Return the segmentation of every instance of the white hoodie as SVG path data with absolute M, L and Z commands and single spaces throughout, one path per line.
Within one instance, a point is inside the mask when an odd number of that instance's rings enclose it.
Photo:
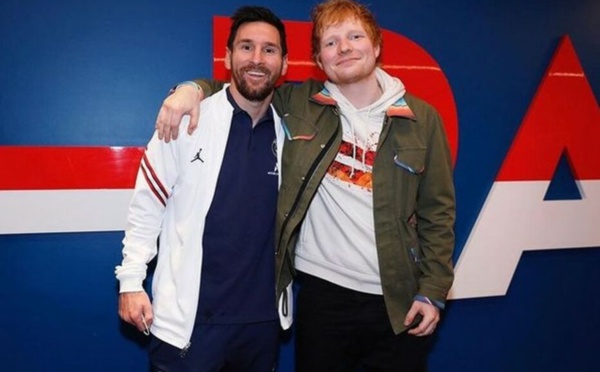
M 339 151 L 322 182 L 308 210 L 306 219 L 301 228 L 300 239 L 296 248 L 295 266 L 298 270 L 326 280 L 341 286 L 365 293 L 382 294 L 380 275 L 375 240 L 371 178 L 373 161 L 387 109 L 405 94 L 404 86 L 399 79 L 392 77 L 381 69 L 376 69 L 376 78 L 384 93 L 377 101 L 361 109 L 357 109 L 345 98 L 334 84 L 326 82 L 325 87 L 338 103 L 343 131 L 343 141 Z

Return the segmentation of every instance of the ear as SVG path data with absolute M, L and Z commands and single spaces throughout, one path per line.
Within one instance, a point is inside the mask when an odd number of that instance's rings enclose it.
M 321 61 L 320 54 L 315 57 L 315 61 L 318 67 L 322 70 L 324 70 L 323 65 Z
M 381 51 L 381 45 L 377 45 L 374 49 L 375 49 L 375 59 L 378 59 L 380 55 Z
M 224 59 L 224 63 L 225 67 L 227 70 L 231 70 L 231 52 L 229 48 L 226 48 L 226 54 Z
M 282 76 L 286 75 L 288 67 L 288 57 L 287 54 L 284 58 L 283 56 L 283 61 L 281 73 Z

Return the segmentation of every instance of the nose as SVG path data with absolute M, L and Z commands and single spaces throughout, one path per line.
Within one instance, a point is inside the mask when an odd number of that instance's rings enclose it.
M 263 54 L 261 49 L 259 48 L 255 48 L 252 54 L 251 59 L 253 63 L 259 64 L 263 59 Z
M 347 54 L 351 52 L 352 50 L 352 46 L 350 42 L 346 40 L 342 40 L 339 45 L 339 50 L 340 54 Z

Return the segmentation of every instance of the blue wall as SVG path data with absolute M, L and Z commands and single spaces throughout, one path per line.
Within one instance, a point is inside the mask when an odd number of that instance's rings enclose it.
M 228 15 L 246 1 L 79 1 L 3 0 L 0 5 L 0 145 L 23 145 L 144 146 L 151 136 L 158 107 L 174 82 L 212 74 L 212 15 Z M 424 47 L 439 62 L 453 89 L 459 117 L 459 149 L 455 175 L 458 201 L 457 252 L 458 257 L 562 35 L 569 34 L 596 97 L 600 96 L 600 0 L 406 1 L 373 0 L 369 2 L 383 28 L 402 34 Z M 120 260 L 122 232 L 66 234 L 0 235 L 0 357 L 3 371 L 147 371 L 144 337 L 119 322 L 117 314 L 117 288 L 112 269 Z M 600 248 L 532 252 L 523 254 L 507 296 L 451 301 L 440 328 L 431 360 L 431 371 L 595 371 L 600 363 L 600 291 Z M 309 9 L 314 2 L 261 0 L 285 20 L 308 20 Z M 280 371 L 292 371 L 292 342 L 283 345 Z

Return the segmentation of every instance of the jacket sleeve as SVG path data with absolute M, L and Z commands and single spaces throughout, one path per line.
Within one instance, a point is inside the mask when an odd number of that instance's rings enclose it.
M 161 230 L 164 212 L 178 173 L 175 149 L 177 145 L 177 140 L 168 144 L 160 141 L 155 133 L 148 146 L 141 160 L 137 175 L 135 188 L 129 207 L 122 253 L 123 259 L 121 265 L 116 267 L 115 274 L 120 283 L 120 293 L 139 291 L 143 291 L 143 282 L 146 277 L 147 265 L 157 254 L 157 240 Z
M 311 96 L 322 89 L 323 83 L 313 79 L 309 79 L 304 82 L 299 84 L 293 83 L 285 83 L 276 88 L 272 103 L 279 115 L 283 117 L 290 107 L 302 107 L 307 104 Z
M 435 110 L 429 109 L 426 120 L 430 126 L 428 149 L 425 161 L 425 171 L 419 186 L 416 215 L 417 219 L 417 230 L 422 256 L 420 266 L 423 273 L 419 281 L 419 294 L 427 297 L 437 303 L 444 303 L 454 278 L 452 259 L 455 241 L 454 229 L 455 215 L 455 197 L 452 162 L 447 140 L 441 119 Z
M 224 88 L 225 83 L 220 81 L 213 80 L 207 79 L 198 79 L 193 81 L 198 84 L 202 89 L 205 97 L 209 97 Z

